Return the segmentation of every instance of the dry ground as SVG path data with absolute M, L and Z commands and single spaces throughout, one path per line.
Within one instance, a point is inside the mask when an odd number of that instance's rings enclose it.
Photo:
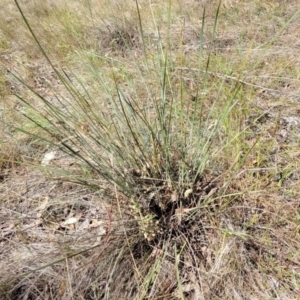
M 97 102 L 104 97 L 98 89 L 98 83 L 89 67 L 89 61 L 98 67 L 109 82 L 112 72 L 117 71 L 117 82 L 130 94 L 138 93 L 139 99 L 146 99 L 145 81 L 155 93 L 160 91 L 150 77 L 141 78 L 135 66 L 143 62 L 143 46 L 147 45 L 150 57 L 155 55 L 159 37 L 157 27 L 162 39 L 169 36 L 170 45 L 163 45 L 170 50 L 174 64 L 172 85 L 185 84 L 185 97 L 192 102 L 197 91 L 198 53 L 202 46 L 204 61 L 210 56 L 210 65 L 206 83 L 207 111 L 222 85 L 221 99 L 225 99 L 238 81 L 243 81 L 238 96 L 241 105 L 228 122 L 225 134 L 235 136 L 238 127 L 243 134 L 243 141 L 222 152 L 212 164 L 217 173 L 207 173 L 208 182 L 215 175 L 215 184 L 200 197 L 212 197 L 216 206 L 207 208 L 201 219 L 202 232 L 189 228 L 189 233 L 202 240 L 195 241 L 202 247 L 179 259 L 170 249 L 148 243 L 147 238 L 129 254 L 124 244 L 134 244 L 133 237 L 125 232 L 134 226 L 123 226 L 128 217 L 120 218 L 119 209 L 111 199 L 119 195 L 97 175 L 47 143 L 22 133 L 9 125 L 20 127 L 39 135 L 45 134 L 21 116 L 27 108 L 16 99 L 16 93 L 35 102 L 27 89 L 14 79 L 8 70 L 19 76 L 38 93 L 51 101 L 56 102 L 55 95 L 66 93 L 63 85 L 42 54 L 25 26 L 13 0 L 2 0 L 0 15 L 0 103 L 1 107 L 0 158 L 0 299 L 237 299 L 300 299 L 300 183 L 300 98 L 299 15 L 285 27 L 298 8 L 298 1 L 225 1 L 221 6 L 215 40 L 210 40 L 218 1 L 207 1 L 204 40 L 199 41 L 204 7 L 199 1 L 172 1 L 172 19 L 168 19 L 168 4 L 160 1 L 138 1 L 145 34 L 140 34 L 135 1 L 96 1 L 90 0 L 68 1 L 19 1 L 26 17 L 55 66 L 67 73 L 72 79 L 76 75 Z M 103 188 L 97 189 L 70 181 L 71 176 L 54 173 L 55 168 L 63 168 L 73 175 L 82 174 Z M 231 169 L 233 157 L 243 161 L 236 170 Z M 49 163 L 42 160 L 51 152 L 55 156 Z M 85 123 L 79 120 L 78 130 L 85 131 Z M 229 200 L 215 201 L 224 192 Z M 150 282 L 140 280 L 145 273 Z M 149 278 L 149 270 L 158 274 Z M 130 88 L 133 81 L 135 86 L 135 92 Z M 154 17 L 150 13 L 150 3 Z

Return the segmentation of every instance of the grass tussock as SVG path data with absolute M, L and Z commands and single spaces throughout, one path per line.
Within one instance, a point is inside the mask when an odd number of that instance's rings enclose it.
M 135 2 L 83 1 L 60 3 L 54 0 L 41 3 L 34 1 L 7 3 L 7 16 L 1 19 L 1 35 L 0 54 L 3 59 L 1 80 L 2 120 L 0 164 L 1 172 L 1 211 L 0 294 L 3 299 L 291 299 L 299 296 L 299 152 L 297 142 L 300 134 L 298 113 L 299 83 L 297 68 L 300 63 L 295 46 L 286 47 L 286 43 L 296 42 L 295 29 L 299 12 L 295 11 L 296 3 L 279 5 L 261 1 L 234 1 L 185 4 L 171 1 L 165 3 L 140 1 Z M 12 22 L 20 27 L 18 32 L 9 30 Z M 21 33 L 25 40 L 20 43 Z

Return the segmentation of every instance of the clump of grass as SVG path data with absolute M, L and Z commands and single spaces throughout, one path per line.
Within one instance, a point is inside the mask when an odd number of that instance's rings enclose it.
M 48 167 L 45 171 L 53 177 L 62 177 L 105 193 L 103 201 L 110 206 L 109 229 L 101 243 L 90 257 L 90 264 L 82 265 L 84 276 L 78 270 L 69 276 L 88 277 L 88 287 L 82 282 L 72 285 L 68 295 L 77 296 L 75 291 L 86 299 L 192 299 L 252 297 L 253 294 L 271 296 L 279 292 L 277 283 L 281 280 L 280 270 L 276 270 L 274 261 L 282 261 L 275 251 L 270 250 L 269 240 L 275 241 L 269 228 L 255 227 L 259 218 L 259 207 L 252 207 L 254 194 L 263 189 L 267 175 L 258 176 L 257 171 L 248 170 L 249 165 L 265 163 L 265 149 L 257 162 L 251 160 L 261 137 L 256 137 L 249 142 L 249 128 L 245 124 L 247 106 L 243 91 L 246 80 L 241 73 L 248 67 L 247 56 L 233 81 L 229 75 L 221 74 L 219 68 L 224 65 L 221 60 L 213 58 L 213 45 L 205 50 L 203 41 L 209 34 L 205 31 L 206 17 L 204 9 L 197 55 L 193 56 L 194 68 L 189 68 L 179 30 L 178 46 L 171 43 L 172 2 L 169 2 L 166 25 L 163 37 L 153 16 L 157 38 L 156 43 L 147 42 L 140 10 L 137 3 L 136 11 L 138 22 L 138 45 L 141 49 L 138 58 L 132 47 L 132 33 L 125 28 L 109 31 L 113 46 L 126 53 L 129 64 L 89 53 L 89 71 L 94 81 L 90 89 L 83 78 L 69 70 L 62 70 L 55 66 L 29 24 L 19 4 L 15 1 L 27 26 L 48 63 L 65 88 L 64 93 L 54 93 L 54 98 L 48 99 L 17 77 L 30 91 L 31 98 L 16 94 L 24 107 L 24 116 L 41 131 L 34 132 L 23 127 L 18 130 L 47 143 L 51 148 L 65 153 L 76 161 L 75 168 Z M 288 279 L 279 284 L 282 289 L 295 289 L 299 278 L 291 272 Z M 220 4 L 216 8 L 210 34 L 210 46 L 215 42 Z M 66 259 L 70 260 L 89 251 L 88 247 L 82 251 L 67 251 Z M 11 295 L 31 293 L 30 288 L 19 284 Z M 24 270 L 28 283 L 33 282 L 41 267 L 33 272 Z M 273 261 L 272 279 L 276 284 L 271 285 L 267 274 Z M 49 288 L 59 296 L 63 288 L 54 286 Z M 279 213 L 273 212 L 268 215 L 268 225 L 275 221 L 271 216 Z M 211 71 L 214 61 L 218 63 L 217 72 Z M 59 259 L 49 265 L 54 268 L 63 259 Z M 287 257 L 284 262 L 296 263 L 295 259 Z M 255 282 L 259 273 L 261 283 Z M 37 287 L 40 294 L 46 293 Z M 292 243 L 291 252 L 296 247 Z

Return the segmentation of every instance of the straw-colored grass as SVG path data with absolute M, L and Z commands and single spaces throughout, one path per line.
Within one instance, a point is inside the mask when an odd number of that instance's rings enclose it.
M 73 1 L 20 1 L 3 0 L 3 8 L 0 12 L 0 40 L 1 74 L 0 191 L 0 299 L 298 299 L 300 291 L 299 265 L 299 136 L 299 78 L 300 62 L 298 54 L 297 26 L 299 19 L 296 1 L 277 2 L 263 1 L 106 1 L 85 0 Z

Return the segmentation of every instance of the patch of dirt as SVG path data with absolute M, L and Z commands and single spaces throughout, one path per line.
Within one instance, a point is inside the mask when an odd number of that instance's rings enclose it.
M 36 169 L 21 166 L 12 170 L 0 185 L 1 202 L 0 211 L 1 218 L 0 227 L 0 263 L 1 273 L 13 274 L 11 269 L 15 268 L 17 278 L 1 277 L 1 285 L 10 280 L 17 281 L 23 276 L 31 280 L 30 271 L 48 264 L 52 261 L 66 257 L 101 244 L 104 236 L 113 228 L 113 218 L 108 222 L 108 215 L 112 215 L 108 205 L 104 203 L 101 192 L 96 192 L 73 183 L 65 182 L 61 180 L 55 181 L 49 179 Z M 56 269 L 55 265 L 46 272 L 50 274 Z M 49 275 L 49 284 L 52 284 Z M 54 279 L 54 285 L 58 282 Z M 25 276 L 28 271 L 29 275 Z

